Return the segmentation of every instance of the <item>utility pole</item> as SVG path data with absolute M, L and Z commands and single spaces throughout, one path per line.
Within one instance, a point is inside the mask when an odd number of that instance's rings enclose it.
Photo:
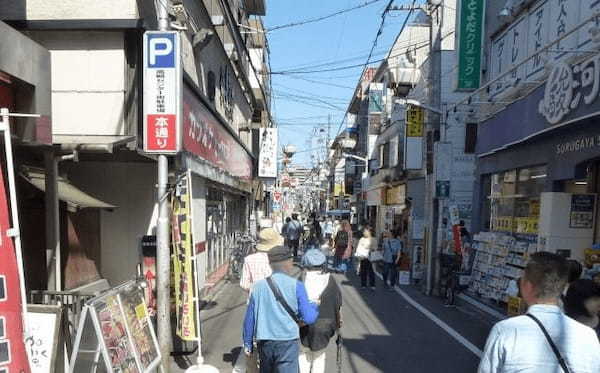
M 172 350 L 172 340 L 170 304 L 170 275 L 169 218 L 169 210 L 167 194 L 168 172 L 168 161 L 167 156 L 163 154 L 158 154 L 158 181 L 157 190 L 158 216 L 156 232 L 157 236 L 157 328 L 158 340 L 162 359 L 161 364 L 162 372 L 169 373 L 170 358 L 170 354 Z M 165 31 L 169 30 L 169 21 L 168 8 L 170 4 L 170 0 L 162 0 L 156 1 L 158 20 L 158 26 L 160 31 Z
M 433 169 L 435 134 L 440 132 L 441 115 L 433 111 L 427 111 L 425 153 L 425 169 L 426 183 L 425 214 L 428 228 L 426 240 L 427 244 L 427 265 L 426 294 L 430 295 L 436 292 L 434 286 L 439 276 L 438 246 L 439 202 L 435 196 L 435 179 Z M 429 95 L 428 99 L 429 105 L 435 108 L 441 108 L 441 81 L 442 57 L 441 52 L 444 0 L 429 0 L 429 13 L 431 26 L 430 31 L 430 61 L 428 79 Z

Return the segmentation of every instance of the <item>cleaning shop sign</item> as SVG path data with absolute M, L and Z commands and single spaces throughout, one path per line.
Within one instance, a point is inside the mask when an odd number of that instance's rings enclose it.
M 596 147 L 600 147 L 600 135 L 596 135 L 592 136 L 588 136 L 575 139 L 557 144 L 555 149 L 556 155 L 560 156 L 562 155 L 584 151 L 590 149 L 590 150 Z

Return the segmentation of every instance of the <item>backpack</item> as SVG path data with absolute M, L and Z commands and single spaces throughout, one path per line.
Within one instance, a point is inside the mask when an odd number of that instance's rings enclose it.
M 337 233 L 337 234 L 335 238 L 335 244 L 336 248 L 345 248 L 348 246 L 349 236 L 348 232 L 343 230 L 342 230 Z

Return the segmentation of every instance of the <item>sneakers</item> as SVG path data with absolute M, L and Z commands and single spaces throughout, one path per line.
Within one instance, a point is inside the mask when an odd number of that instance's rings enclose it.
M 375 291 L 376 289 L 376 287 L 375 286 L 371 286 L 371 290 Z

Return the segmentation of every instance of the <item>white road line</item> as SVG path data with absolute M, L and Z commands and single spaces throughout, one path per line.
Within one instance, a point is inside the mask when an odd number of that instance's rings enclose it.
M 445 331 L 452 337 L 473 353 L 480 358 L 484 354 L 481 350 L 466 339 L 455 330 L 413 299 L 409 295 L 399 288 L 395 286 L 394 290 L 401 296 L 410 304 L 419 311 Z M 375 272 L 378 277 L 383 280 L 382 276 L 377 272 Z

